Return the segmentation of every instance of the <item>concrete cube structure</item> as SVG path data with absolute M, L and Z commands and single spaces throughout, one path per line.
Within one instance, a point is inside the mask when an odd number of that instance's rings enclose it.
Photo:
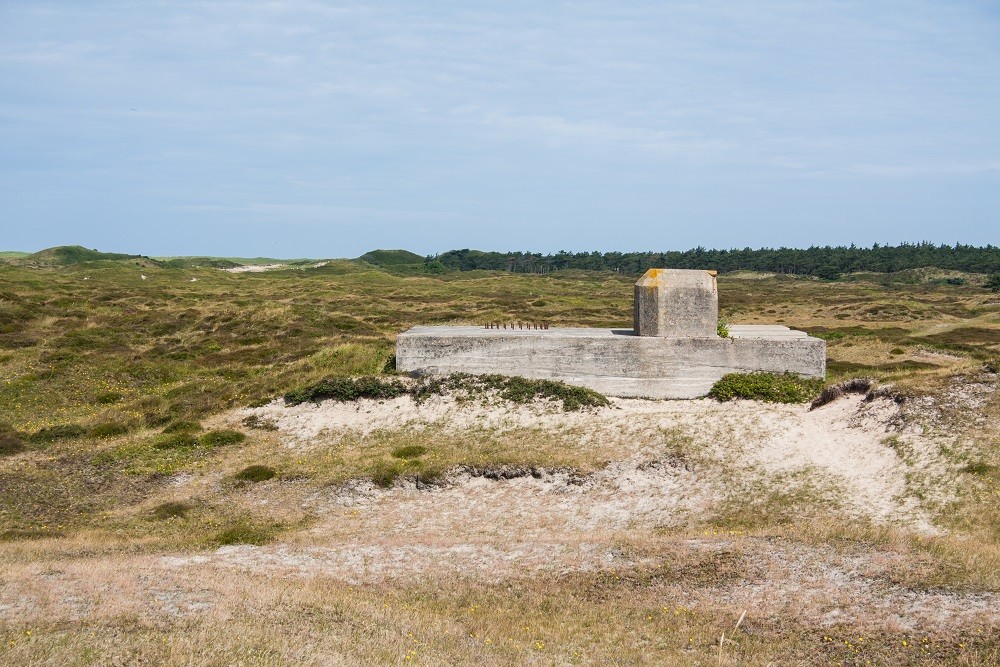
M 634 289 L 634 330 L 636 335 L 675 338 L 709 338 L 717 336 L 718 313 L 718 292 L 715 271 L 667 269 L 650 269 L 636 283 Z
M 825 376 L 825 341 L 782 326 L 731 325 L 729 338 L 717 336 L 718 301 L 715 272 L 654 269 L 646 273 L 635 286 L 634 329 L 582 329 L 486 328 L 470 326 L 418 326 L 398 335 L 396 347 L 397 368 L 401 371 L 425 375 L 444 375 L 456 372 L 475 374 L 495 373 L 541 379 L 551 379 L 591 388 L 611 396 L 657 398 L 693 398 L 705 395 L 714 383 L 726 373 L 763 371 L 796 373 L 808 377 Z

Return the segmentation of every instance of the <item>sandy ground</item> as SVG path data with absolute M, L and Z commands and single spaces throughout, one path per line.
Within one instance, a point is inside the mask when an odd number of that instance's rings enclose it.
M 537 428 L 578 437 L 584 446 L 601 448 L 611 462 L 596 472 L 582 476 L 561 471 L 520 471 L 509 476 L 457 469 L 443 484 L 420 487 L 409 481 L 384 490 L 363 482 L 321 489 L 274 479 L 246 489 L 244 501 L 265 505 L 290 502 L 317 519 L 309 528 L 268 546 L 228 546 L 209 552 L 92 560 L 61 565 L 55 573 L 42 564 L 28 564 L 8 573 L 0 617 L 12 618 L 46 614 L 75 618 L 86 614 L 103 592 L 115 588 L 123 604 L 161 615 L 195 615 L 221 604 L 225 593 L 185 583 L 217 579 L 229 572 L 252 572 L 271 578 L 329 578 L 355 586 L 390 581 L 418 583 L 460 577 L 491 583 L 527 577 L 556 577 L 583 572 L 674 567 L 662 585 L 695 607 L 751 609 L 754 616 L 795 617 L 809 624 L 870 623 L 907 630 L 1000 623 L 1000 595 L 907 589 L 894 574 L 900 554 L 868 548 L 844 552 L 822 544 L 707 532 L 703 538 L 692 538 L 690 529 L 736 490 L 793 479 L 832 489 L 846 517 L 907 527 L 919 533 L 936 531 L 907 490 L 907 476 L 915 469 L 885 439 L 908 443 L 917 454 L 934 450 L 916 428 L 904 428 L 895 402 L 849 395 L 819 409 L 748 402 L 614 400 L 610 408 L 567 414 L 547 404 L 516 406 L 435 397 L 419 405 L 408 398 L 285 407 L 280 401 L 258 408 L 237 411 L 222 418 L 235 425 L 250 414 L 275 422 L 282 445 L 307 457 L 347 433 L 369 433 L 377 428 L 441 428 L 454 431 Z M 688 563 L 715 563 L 707 580 L 683 575 Z M 207 481 L 187 475 L 174 480 L 180 494 Z M 685 442 L 684 456 L 664 444 L 666 440 Z M 931 460 L 916 463 L 930 470 Z

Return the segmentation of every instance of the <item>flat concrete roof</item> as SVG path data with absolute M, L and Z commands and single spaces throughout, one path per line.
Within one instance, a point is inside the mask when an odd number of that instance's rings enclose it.
M 622 336 L 636 336 L 635 332 L 631 329 L 571 328 L 527 329 L 488 329 L 481 326 L 415 326 L 401 335 L 420 337 L 437 337 L 442 336 L 462 338 L 503 337 L 548 337 L 555 336 L 567 338 L 608 338 Z M 806 338 L 809 334 L 778 325 L 730 325 L 729 330 L 731 338 L 747 338 L 776 340 Z

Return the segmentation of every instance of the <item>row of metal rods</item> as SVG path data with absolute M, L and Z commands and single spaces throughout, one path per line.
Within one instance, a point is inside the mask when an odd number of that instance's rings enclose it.
M 484 326 L 485 329 L 509 329 L 514 330 L 515 328 L 521 330 L 527 329 L 530 330 L 549 330 L 549 322 L 524 322 L 518 321 L 516 322 L 487 322 Z

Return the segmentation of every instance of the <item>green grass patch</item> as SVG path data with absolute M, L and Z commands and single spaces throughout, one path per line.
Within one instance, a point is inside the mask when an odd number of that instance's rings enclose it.
M 44 428 L 39 430 L 29 436 L 29 440 L 33 443 L 49 443 L 61 440 L 75 439 L 85 436 L 88 432 L 86 428 L 78 424 L 65 424 Z
M 246 520 L 236 520 L 215 534 L 212 541 L 220 546 L 237 545 L 251 545 L 260 546 L 271 542 L 275 537 L 279 529 L 277 524 L 262 525 Z
M 167 424 L 163 429 L 163 433 L 196 432 L 202 430 L 201 424 L 197 421 L 181 420 L 176 420 Z
M 962 467 L 961 472 L 982 476 L 990 475 L 998 470 L 998 467 L 982 462 L 972 462 Z
M 240 431 L 232 430 L 214 430 L 206 433 L 198 439 L 198 443 L 207 447 L 216 447 L 236 444 L 242 442 L 246 439 L 246 435 Z
M 410 445 L 395 449 L 392 453 L 393 458 L 408 460 L 418 458 L 430 451 L 426 447 L 418 445 Z
M 188 503 L 176 501 L 168 501 L 160 504 L 153 508 L 151 515 L 154 519 L 161 520 L 177 519 L 184 518 L 193 507 Z
M 102 439 L 110 439 L 128 433 L 129 429 L 126 425 L 118 422 L 103 422 L 94 426 L 89 430 L 88 435 L 93 438 Z
M 810 379 L 791 374 L 762 373 L 733 373 L 725 375 L 713 385 L 708 395 L 720 401 L 729 401 L 737 398 L 779 403 L 801 403 L 811 401 L 819 395 L 823 385 L 823 379 Z
M 194 435 L 189 432 L 182 431 L 182 432 L 165 433 L 156 438 L 153 443 L 153 447 L 160 450 L 181 449 L 194 447 L 198 445 L 198 440 Z
M 243 469 L 234 475 L 234 478 L 240 482 L 255 483 L 266 481 L 272 479 L 276 476 L 276 472 L 272 467 L 261 465 L 252 465 Z

